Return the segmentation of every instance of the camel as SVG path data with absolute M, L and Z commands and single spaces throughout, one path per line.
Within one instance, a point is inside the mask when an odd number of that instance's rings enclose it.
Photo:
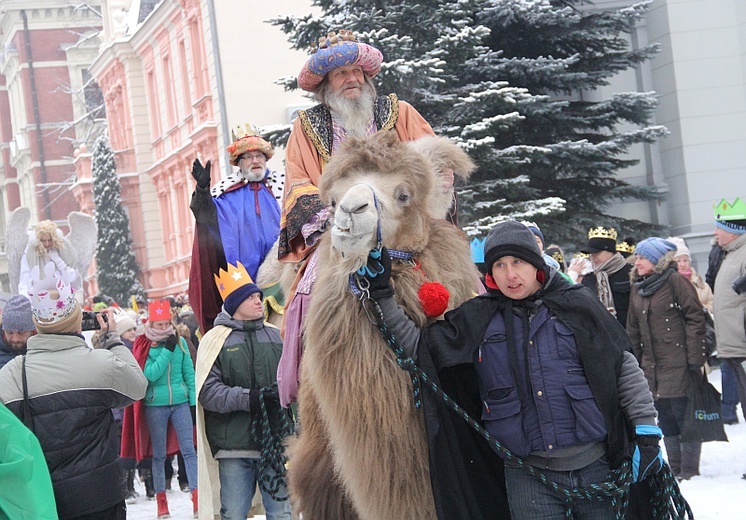
M 301 369 L 298 401 L 301 426 L 299 435 L 289 443 L 289 486 L 293 508 L 307 520 L 387 520 L 404 516 L 414 520 L 433 520 L 436 514 L 429 473 L 428 450 L 422 413 L 414 404 L 410 375 L 400 369 L 376 326 L 369 321 L 356 296 L 350 291 L 349 275 L 365 264 L 369 251 L 376 246 L 378 229 L 383 243 L 390 250 L 413 252 L 419 268 L 406 261 L 393 260 L 392 279 L 397 301 L 420 327 L 434 320 L 423 313 L 417 292 L 424 281 L 438 281 L 450 291 L 449 310 L 474 296 L 479 275 L 471 259 L 468 239 L 458 228 L 442 219 L 452 199 L 440 189 L 438 173 L 445 164 L 465 178 L 474 167 L 466 154 L 445 138 L 427 138 L 425 142 L 400 143 L 392 132 L 380 132 L 371 137 L 349 140 L 334 156 L 324 172 L 319 186 L 322 200 L 334 208 L 334 225 L 319 244 L 319 268 L 305 325 L 305 349 Z

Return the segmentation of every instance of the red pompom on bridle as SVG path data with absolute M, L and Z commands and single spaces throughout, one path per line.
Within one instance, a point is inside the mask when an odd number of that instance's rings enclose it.
M 423 311 L 427 317 L 432 318 L 438 317 L 446 311 L 450 297 L 448 289 L 438 282 L 425 282 L 419 287 L 418 295 Z

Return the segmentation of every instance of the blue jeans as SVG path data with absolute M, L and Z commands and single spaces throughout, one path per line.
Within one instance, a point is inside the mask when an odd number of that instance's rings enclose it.
M 737 405 L 739 401 L 738 390 L 738 384 L 735 375 L 734 370 L 731 365 L 726 362 L 721 362 L 719 366 L 721 371 L 722 393 L 722 409 L 721 411 L 723 420 L 737 420 Z
M 550 489 L 537 478 L 506 460 L 505 467 L 505 474 L 508 500 L 513 520 L 562 520 L 566 519 L 563 495 Z M 541 470 L 549 479 L 569 488 L 582 487 L 606 481 L 609 473 L 609 468 L 606 462 L 600 459 L 579 470 L 563 471 Z M 613 520 L 615 517 L 610 499 L 601 500 L 593 499 L 576 500 L 573 504 L 573 520 Z
M 170 419 L 177 436 L 181 453 L 186 466 L 188 483 L 191 490 L 197 489 L 197 460 L 193 437 L 193 425 L 188 402 L 173 406 L 145 406 L 145 414 L 150 434 L 153 449 L 152 470 L 153 482 L 156 493 L 165 492 L 165 473 L 164 466 L 166 458 L 167 442 L 167 427 Z
M 257 484 L 257 476 L 259 460 L 252 458 L 224 458 L 218 459 L 219 469 L 221 508 L 220 512 L 222 520 L 245 520 L 249 511 Z M 289 520 L 291 516 L 291 509 L 289 500 L 277 501 L 260 488 L 267 520 Z M 287 492 L 283 487 L 280 491 L 281 496 L 287 496 Z

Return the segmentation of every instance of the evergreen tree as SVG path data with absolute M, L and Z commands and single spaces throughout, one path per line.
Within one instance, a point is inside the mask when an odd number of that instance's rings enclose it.
M 98 239 L 96 253 L 97 277 L 100 293 L 108 295 L 124 307 L 132 295 L 144 298 L 144 289 L 137 277 L 139 270 L 131 242 L 129 220 L 122 205 L 121 186 L 116 171 L 114 155 L 106 135 L 102 135 L 96 139 L 92 149 L 92 167 L 94 211 L 94 218 L 98 227 Z
M 307 49 L 319 35 L 341 28 L 352 28 L 361 38 L 381 49 L 386 60 L 377 79 L 380 93 L 394 92 L 413 104 L 441 135 L 446 135 L 461 143 L 479 166 L 469 183 L 460 189 L 460 222 L 470 234 L 484 234 L 494 222 L 508 217 L 535 220 L 552 240 L 571 246 L 584 241 L 583 230 L 599 224 L 616 226 L 624 235 L 650 233 L 651 226 L 636 220 L 619 219 L 603 213 L 613 201 L 625 199 L 649 200 L 661 197 L 653 188 L 633 186 L 618 178 L 617 172 L 636 163 L 626 154 L 634 144 L 653 142 L 667 131 L 663 127 L 647 125 L 656 105 L 654 93 L 625 92 L 601 100 L 596 89 L 607 84 L 614 75 L 642 63 L 657 52 L 655 45 L 632 51 L 625 37 L 644 16 L 651 2 L 601 10 L 584 0 L 428 0 L 416 3 L 381 0 L 375 2 L 316 0 L 322 16 L 274 19 L 288 35 L 293 47 Z M 293 79 L 284 81 L 288 88 L 294 88 Z

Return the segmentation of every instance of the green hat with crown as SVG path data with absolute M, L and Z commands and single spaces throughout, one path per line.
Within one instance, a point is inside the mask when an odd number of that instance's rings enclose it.
M 739 198 L 737 198 L 730 204 L 725 198 L 713 206 L 715 217 L 715 226 L 729 232 L 740 235 L 746 233 L 746 203 Z

